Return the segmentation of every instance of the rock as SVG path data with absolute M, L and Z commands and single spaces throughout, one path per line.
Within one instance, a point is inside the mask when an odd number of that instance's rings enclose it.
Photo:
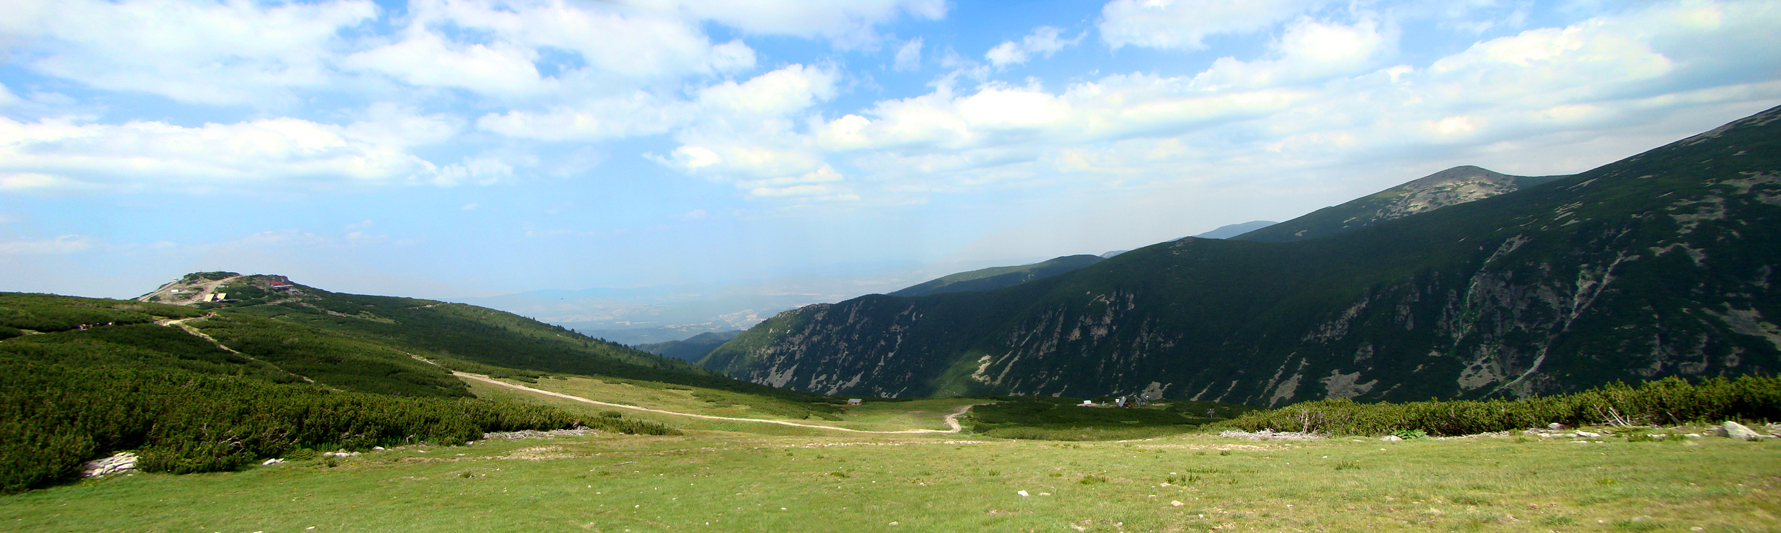
M 268 459 L 262 463 L 262 466 L 268 466 L 283 463 L 285 460 L 277 458 L 271 458 L 273 459 Z
M 1184 506 L 1184 503 L 1180 501 L 1171 501 L 1170 505 L 1173 507 L 1180 507 Z
M 1019 490 L 1021 491 L 1017 491 L 1017 494 L 1022 497 L 1028 497 L 1029 493 L 1028 492 L 1024 490 Z
M 1603 436 L 1597 433 L 1582 431 L 1577 431 L 1575 434 L 1576 437 L 1585 438 L 1600 438 Z
M 1764 436 L 1745 426 L 1734 421 L 1726 421 L 1715 430 L 1718 435 L 1743 440 L 1755 440 L 1765 438 Z
M 1403 440 L 1402 438 L 1395 435 L 1389 435 L 1382 438 L 1381 440 L 1387 442 L 1398 442 Z
M 1551 423 L 1546 427 L 1551 430 L 1561 430 L 1567 427 L 1563 425 L 1558 423 Z
M 83 463 L 81 468 L 83 477 L 96 477 L 134 470 L 138 458 L 134 453 L 123 452 L 106 458 L 94 460 Z
M 379 446 L 375 446 L 371 449 L 374 451 L 383 451 L 387 450 L 383 447 Z
M 1704 438 L 1703 435 L 1694 433 L 1682 435 L 1687 438 L 1697 439 Z

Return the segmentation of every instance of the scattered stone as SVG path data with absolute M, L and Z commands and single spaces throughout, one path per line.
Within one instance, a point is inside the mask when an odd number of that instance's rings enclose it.
M 1019 490 L 1021 491 L 1017 491 L 1017 494 L 1022 497 L 1028 497 L 1029 493 L 1028 492 L 1024 490 Z
M 353 452 L 342 450 L 334 452 L 325 452 L 321 455 L 324 457 L 351 457 L 360 455 L 360 452 Z
M 1402 438 L 1395 435 L 1387 435 L 1380 440 L 1387 442 L 1399 442 L 1403 440 Z
M 283 463 L 285 460 L 278 458 L 271 458 L 273 459 L 268 459 L 262 463 L 262 466 L 268 466 Z
M 1734 421 L 1726 421 L 1716 429 L 1716 435 L 1743 440 L 1755 440 L 1764 438 L 1766 437 L 1745 426 Z
M 510 432 L 491 432 L 483 434 L 482 439 L 486 440 L 495 439 L 517 440 L 537 438 L 553 438 L 563 436 L 583 436 L 597 431 L 586 427 L 575 427 L 577 428 L 546 431 L 526 430 Z
M 1703 435 L 1694 433 L 1682 435 L 1687 438 L 1697 439 L 1704 438 Z
M 1170 505 L 1173 507 L 1180 507 L 1184 506 L 1184 503 L 1180 501 L 1171 501 Z
M 97 477 L 134 470 L 138 458 L 134 453 L 123 452 L 106 458 L 89 461 L 82 464 L 82 477 Z
M 896 522 L 894 521 L 889 523 L 889 526 L 899 526 L 899 522 Z
M 375 446 L 371 449 L 374 451 L 385 451 L 387 450 L 383 447 L 379 446 Z
M 1582 431 L 1575 432 L 1576 437 L 1583 438 L 1600 438 L 1603 436 L 1597 433 Z
M 1551 430 L 1559 430 L 1566 429 L 1566 426 L 1558 423 L 1551 423 L 1546 427 Z
M 1285 440 L 1289 441 L 1322 439 L 1328 436 L 1323 434 L 1296 432 L 1275 432 L 1270 429 L 1264 429 L 1254 433 L 1237 430 L 1227 430 L 1220 433 L 1219 437 L 1230 438 L 1245 438 L 1249 440 Z

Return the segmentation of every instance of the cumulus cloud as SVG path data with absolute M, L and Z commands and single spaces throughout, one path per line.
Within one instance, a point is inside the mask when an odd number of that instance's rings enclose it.
M 811 2 L 795 0 L 637 0 L 632 4 L 659 11 L 683 13 L 699 19 L 715 21 L 751 33 L 827 38 L 841 48 L 855 48 L 875 45 L 879 38 L 873 27 L 905 15 L 922 19 L 937 20 L 946 16 L 947 4 L 944 0 L 853 0 L 842 2 Z
M 1103 42 L 1115 49 L 1128 45 L 1151 48 L 1193 50 L 1205 49 L 1204 38 L 1210 35 L 1248 33 L 1267 29 L 1275 24 L 1328 4 L 1331 0 L 1114 0 L 1103 6 L 1102 19 L 1098 25 Z
M 187 102 L 214 104 L 264 104 L 269 97 L 289 97 L 292 90 L 322 88 L 334 83 L 330 59 L 347 47 L 339 32 L 376 19 L 379 9 L 370 1 L 338 1 L 315 4 L 296 3 L 267 6 L 244 2 L 196 3 L 167 0 L 137 0 L 114 3 L 100 0 L 69 0 L 58 2 L 12 2 L 0 22 L 0 35 L 10 36 L 22 66 L 41 73 L 108 90 L 148 92 Z
M 1046 26 L 1038 28 L 1031 34 L 1023 38 L 1020 42 L 1006 41 L 994 47 L 986 53 L 985 57 L 994 66 L 999 68 L 1027 62 L 1032 55 L 1048 57 L 1064 48 L 1076 45 L 1086 34 L 1079 35 L 1075 38 L 1066 40 L 1060 38 L 1058 28 Z
M 286 117 L 226 124 L 210 123 L 192 128 L 155 121 L 102 124 L 63 118 L 24 122 L 0 117 L 0 187 L 19 190 L 74 189 L 104 187 L 132 190 L 159 188 L 202 190 L 234 189 L 244 187 L 335 186 L 353 183 L 433 182 L 447 184 L 467 179 L 488 180 L 503 170 L 478 163 L 440 167 L 409 152 L 412 147 L 448 137 L 456 126 L 443 118 L 404 114 L 392 108 L 374 106 L 370 119 L 340 127 Z
M 1230 172 L 1230 168 L 1310 168 L 1411 150 L 1460 150 L 1489 158 L 1498 144 L 1560 131 L 1592 131 L 1620 127 L 1640 112 L 1781 100 L 1781 82 L 1727 66 L 1781 63 L 1781 43 L 1766 29 L 1781 20 L 1778 9 L 1762 2 L 1689 2 L 1660 5 L 1556 28 L 1537 29 L 1483 42 L 1423 66 L 1392 65 L 1397 35 L 1370 18 L 1346 24 L 1300 17 L 1289 22 L 1258 59 L 1223 58 L 1193 75 L 1116 74 L 1055 89 L 990 81 L 965 90 L 943 81 L 928 94 L 880 101 L 865 109 L 809 123 L 805 129 L 780 132 L 765 143 L 749 137 L 709 138 L 676 151 L 673 161 L 690 174 L 731 164 L 738 155 L 749 154 L 787 194 L 816 190 L 825 183 L 804 176 L 818 168 L 834 168 L 853 193 L 881 202 L 900 195 L 971 190 L 998 184 L 1044 182 L 1067 175 L 1129 185 L 1193 174 L 1183 169 L 1204 168 L 1207 175 Z M 1579 134 L 1569 142 L 1586 142 L 1590 134 Z

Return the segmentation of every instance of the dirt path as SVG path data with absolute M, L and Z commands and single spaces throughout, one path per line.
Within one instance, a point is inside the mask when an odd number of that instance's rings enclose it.
M 178 327 L 187 333 L 205 340 L 211 343 L 221 350 L 241 356 L 251 360 L 267 364 L 275 369 L 296 377 L 308 383 L 315 383 L 315 381 L 305 376 L 293 373 L 254 357 L 240 352 L 225 345 L 193 326 L 186 324 L 187 321 L 208 319 L 216 316 L 215 312 L 210 312 L 203 316 L 171 320 L 158 320 L 154 324 L 165 327 Z
M 966 411 L 977 404 L 958 407 L 944 419 L 950 430 L 918 429 L 887 431 L 860 430 L 821 425 L 759 419 L 728 417 L 675 412 L 597 401 L 570 395 L 537 389 L 495 380 L 484 375 L 456 372 L 452 372 L 454 376 L 524 391 L 586 403 L 604 406 L 670 415 L 715 420 L 750 422 L 868 434 L 949 434 L 961 432 L 962 427 L 958 420 Z

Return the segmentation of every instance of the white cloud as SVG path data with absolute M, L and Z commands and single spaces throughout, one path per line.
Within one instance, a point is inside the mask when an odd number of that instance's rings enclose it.
M 799 181 L 817 168 L 833 168 L 851 193 L 876 202 L 902 202 L 910 195 L 968 191 L 1014 184 L 1057 184 L 1064 179 L 1127 187 L 1256 172 L 1287 172 L 1412 153 L 1492 158 L 1504 143 L 1560 132 L 1579 132 L 1564 139 L 1546 138 L 1550 146 L 1523 146 L 1576 163 L 1559 145 L 1590 142 L 1589 154 L 1605 153 L 1589 132 L 1624 127 L 1643 113 L 1665 114 L 1695 106 L 1751 105 L 1781 100 L 1781 86 L 1772 73 L 1746 73 L 1750 64 L 1781 64 L 1781 41 L 1766 29 L 1781 22 L 1781 10 L 1761 2 L 1683 2 L 1485 41 L 1423 67 L 1392 65 L 1397 36 L 1370 18 L 1347 24 L 1302 18 L 1289 23 L 1260 59 L 1224 58 L 1191 76 L 1112 75 L 1055 89 L 990 82 L 962 91 L 946 78 L 928 94 L 879 101 L 869 108 L 767 135 L 714 131 L 674 152 L 672 166 L 693 174 L 737 173 L 767 182 L 753 196 L 823 194 L 827 182 Z M 742 168 L 771 169 L 741 174 Z
M 792 65 L 757 76 L 741 84 L 729 81 L 698 90 L 697 102 L 703 114 L 716 112 L 726 116 L 752 117 L 781 116 L 807 109 L 820 102 L 834 98 L 837 94 L 838 73 L 831 68 L 800 65 Z
M 63 118 L 26 123 L 0 117 L 0 187 L 19 190 L 115 188 L 119 190 L 238 190 L 267 187 L 327 187 L 358 183 L 440 182 L 444 185 L 466 179 L 498 179 L 502 169 L 473 162 L 441 168 L 407 151 L 414 146 L 443 138 L 454 126 L 437 118 L 411 116 L 384 108 L 371 112 L 373 120 L 336 127 L 287 117 L 228 124 L 211 123 L 191 128 L 146 120 L 110 126 Z
M 873 29 L 877 24 L 889 22 L 904 14 L 918 18 L 937 20 L 946 16 L 947 4 L 944 0 L 852 0 L 840 2 L 813 2 L 794 0 L 635 0 L 633 4 L 658 11 L 681 13 L 704 20 L 711 20 L 752 33 L 827 38 L 843 49 L 874 45 L 879 38 Z
M 923 38 L 917 38 L 906 42 L 900 46 L 894 57 L 893 71 L 914 71 L 920 68 L 922 58 Z
M 23 101 L 11 92 L 4 84 L 0 84 L 0 108 L 9 107 Z
M 1230 57 L 1220 58 L 1207 70 L 1195 77 L 1195 84 L 1204 88 L 1245 88 L 1289 85 L 1307 81 L 1318 81 L 1331 76 L 1359 74 L 1371 71 L 1394 47 L 1395 37 L 1381 33 L 1373 21 L 1363 21 L 1352 26 L 1301 19 L 1289 26 L 1286 34 L 1271 46 L 1270 58 L 1247 62 Z
M 547 140 L 576 140 L 591 141 L 665 133 L 692 120 L 697 110 L 688 102 L 663 97 L 644 91 L 637 91 L 629 94 L 591 100 L 575 105 L 561 104 L 542 112 L 519 110 L 484 115 L 476 122 L 479 128 L 511 137 Z
M 78 253 L 92 249 L 99 245 L 97 240 L 91 237 L 80 235 L 64 235 L 48 240 L 14 241 L 7 242 L 0 241 L 0 255 L 54 255 Z
M 1086 34 L 1079 35 L 1075 38 L 1067 40 L 1059 38 L 1059 28 L 1046 26 L 1038 28 L 1031 34 L 1023 38 L 1020 42 L 1006 41 L 989 50 L 985 55 L 992 65 L 999 68 L 1014 64 L 1026 63 L 1032 55 L 1050 56 L 1066 47 L 1076 45 Z
M 1114 0 L 1103 6 L 1102 19 L 1098 25 L 1103 42 L 1115 49 L 1128 45 L 1153 48 L 1195 50 L 1205 48 L 1204 37 L 1218 34 L 1243 34 L 1267 29 L 1275 24 L 1327 4 L 1331 0 Z
M 195 3 L 166 0 L 134 0 L 115 3 L 96 0 L 69 0 L 65 1 L 9 3 L 6 17 L 0 17 L 0 34 L 13 38 L 24 66 L 38 72 L 108 90 L 141 91 L 189 102 L 220 104 L 261 104 L 290 97 L 290 90 L 322 88 L 333 83 L 329 58 L 347 45 L 338 32 L 375 19 L 378 8 L 370 1 L 337 1 L 314 4 L 297 3 L 266 6 L 243 2 Z

